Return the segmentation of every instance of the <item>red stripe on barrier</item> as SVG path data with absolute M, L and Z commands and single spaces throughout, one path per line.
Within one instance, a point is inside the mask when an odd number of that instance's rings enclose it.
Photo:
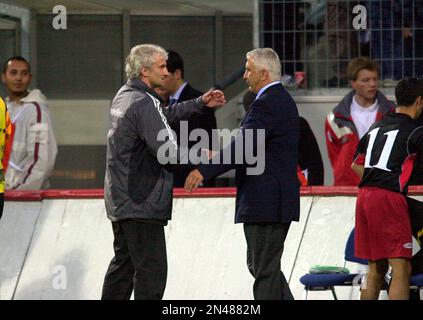
M 187 192 L 182 188 L 174 188 L 174 189 L 173 193 L 175 198 L 186 198 L 184 197 L 190 198 L 195 197 L 193 198 L 204 197 L 206 198 L 211 197 L 235 197 L 236 195 L 236 188 L 230 187 L 232 188 L 199 188 L 197 189 L 193 192 Z
M 5 193 L 5 200 L 8 201 L 42 201 L 43 199 L 41 195 L 41 191 L 26 191 L 10 190 L 6 190 Z
M 83 189 L 57 190 L 51 189 L 49 190 L 37 190 L 31 191 L 9 190 L 5 192 L 5 199 L 8 201 L 40 201 L 46 199 L 104 199 L 103 189 Z M 200 188 L 191 193 L 187 192 L 181 188 L 174 188 L 174 198 L 197 198 L 236 197 L 236 188 Z M 301 196 L 354 196 L 357 194 L 358 188 L 345 186 L 340 187 L 328 186 L 312 186 L 301 188 Z M 423 186 L 409 186 L 409 195 L 423 195 Z
M 336 187 L 332 186 L 311 186 L 307 187 L 302 187 L 301 190 L 301 196 L 354 196 L 356 195 L 358 191 L 358 187 L 350 186 L 340 186 Z

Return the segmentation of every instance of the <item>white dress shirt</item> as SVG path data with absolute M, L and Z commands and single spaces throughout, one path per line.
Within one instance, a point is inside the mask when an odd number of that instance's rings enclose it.
M 360 139 L 364 136 L 369 129 L 371 125 L 375 122 L 378 110 L 378 104 L 376 99 L 374 104 L 368 107 L 363 107 L 359 105 L 354 95 L 351 105 L 351 116 L 355 125 Z

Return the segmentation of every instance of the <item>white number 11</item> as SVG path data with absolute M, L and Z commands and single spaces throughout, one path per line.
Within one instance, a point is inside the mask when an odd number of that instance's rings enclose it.
M 376 137 L 380 128 L 376 128 L 369 132 L 370 138 L 366 153 L 365 162 L 365 168 L 376 168 L 387 171 L 392 171 L 387 168 L 387 164 L 397 135 L 399 130 L 390 131 L 384 134 L 388 136 L 377 164 L 372 166 L 370 164 L 371 157 L 371 153 L 373 148 Z

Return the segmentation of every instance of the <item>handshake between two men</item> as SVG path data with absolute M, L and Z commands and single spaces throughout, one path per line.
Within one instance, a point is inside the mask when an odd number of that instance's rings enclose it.
M 219 90 L 210 90 L 204 94 L 203 93 L 202 99 L 206 106 L 212 108 L 216 108 L 222 106 L 226 103 L 226 100 L 223 92 Z M 190 172 L 185 181 L 184 187 L 186 191 L 191 192 L 201 185 L 204 180 L 204 178 L 198 169 L 194 169 L 194 170 Z M 209 161 L 213 156 L 217 153 L 207 149 Z

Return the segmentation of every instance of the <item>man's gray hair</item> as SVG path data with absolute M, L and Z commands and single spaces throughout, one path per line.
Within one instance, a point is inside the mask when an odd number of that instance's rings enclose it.
M 268 70 L 271 81 L 276 81 L 281 79 L 281 63 L 278 55 L 273 49 L 269 48 L 259 48 L 249 51 L 246 55 L 247 59 L 252 59 L 255 67 L 259 70 Z
M 158 54 L 162 56 L 167 60 L 168 55 L 166 51 L 162 47 L 152 44 L 142 44 L 133 47 L 130 52 L 126 59 L 125 69 L 128 79 L 137 78 L 139 77 L 142 68 L 150 68 L 155 61 L 154 54 Z

